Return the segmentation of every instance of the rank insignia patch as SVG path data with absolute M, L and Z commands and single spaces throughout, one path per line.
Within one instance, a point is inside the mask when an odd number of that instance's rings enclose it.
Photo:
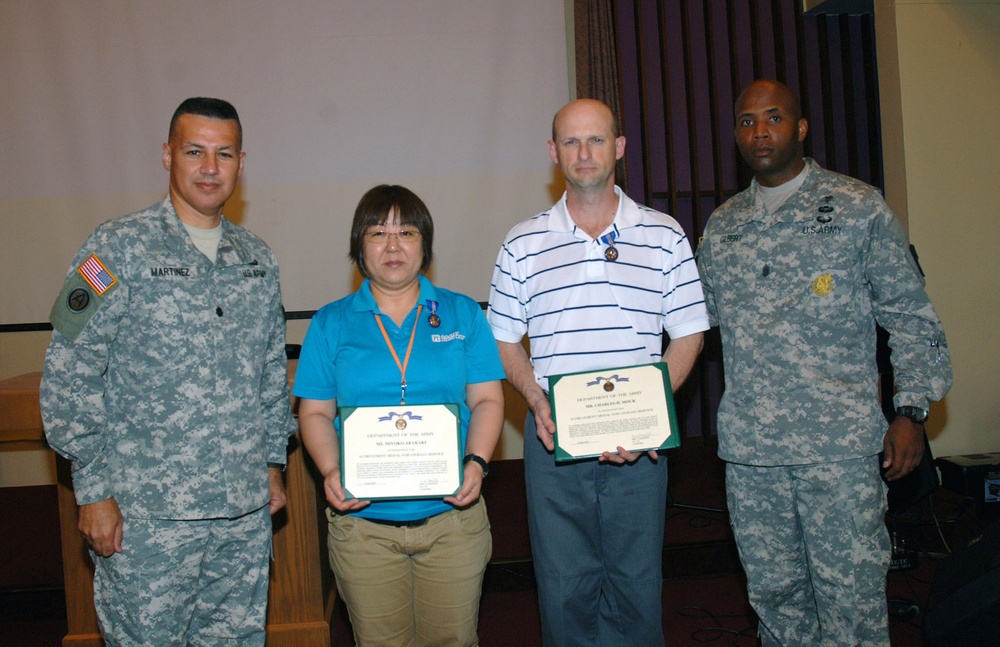
M 98 296 L 102 295 L 117 283 L 117 279 L 111 274 L 96 255 L 92 254 L 77 270 L 90 286 L 94 289 Z

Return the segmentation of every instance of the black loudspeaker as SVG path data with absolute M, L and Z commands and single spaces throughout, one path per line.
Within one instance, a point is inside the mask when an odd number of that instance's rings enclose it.
M 932 647 L 978 647 L 1000 644 L 1000 557 L 1000 524 L 992 524 L 962 548 L 941 560 L 937 567 L 931 586 L 923 627 L 925 644 Z

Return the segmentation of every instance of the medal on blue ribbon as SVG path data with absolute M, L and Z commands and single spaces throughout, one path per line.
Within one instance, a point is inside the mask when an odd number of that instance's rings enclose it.
M 435 301 L 431 300 L 427 300 L 427 303 L 430 310 L 430 313 L 428 317 L 428 323 L 432 328 L 436 328 L 440 326 L 441 322 L 440 317 L 436 313 L 439 304 Z
M 619 236 L 616 229 L 608 234 L 600 237 L 601 241 L 608 246 L 604 254 L 606 261 L 613 262 L 617 260 L 620 254 L 614 244 L 615 239 Z

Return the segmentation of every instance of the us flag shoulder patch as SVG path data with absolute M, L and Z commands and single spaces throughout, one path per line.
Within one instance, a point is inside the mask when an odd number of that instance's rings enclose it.
M 98 296 L 102 295 L 117 283 L 117 279 L 111 274 L 97 256 L 96 254 L 92 254 L 77 270 L 90 286 L 94 289 Z

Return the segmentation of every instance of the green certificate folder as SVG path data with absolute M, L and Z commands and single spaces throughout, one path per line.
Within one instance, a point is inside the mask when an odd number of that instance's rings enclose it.
M 556 424 L 555 457 L 556 461 L 568 461 L 597 456 L 607 451 L 616 453 L 619 446 L 631 452 L 665 449 L 679 446 L 680 442 L 675 408 L 667 365 L 662 362 L 559 375 L 549 377 L 549 394 L 553 420 Z

